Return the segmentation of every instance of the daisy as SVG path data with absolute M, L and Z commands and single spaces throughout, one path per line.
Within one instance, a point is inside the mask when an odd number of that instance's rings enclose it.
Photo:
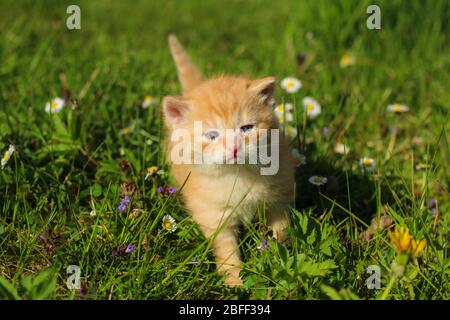
M 375 170 L 376 167 L 375 160 L 372 158 L 365 157 L 360 159 L 360 163 L 363 170 L 367 172 L 371 172 Z
M 356 58 L 352 55 L 347 53 L 342 56 L 340 62 L 340 67 L 344 68 L 355 64 L 356 60 Z
M 145 96 L 141 104 L 141 106 L 143 109 L 147 109 L 148 107 L 157 103 L 157 99 L 151 96 L 147 95 L 148 96 Z
M 418 163 L 418 165 L 417 163 L 415 167 L 416 169 L 417 170 L 423 170 L 430 169 L 432 166 L 430 164 L 424 163 Z
M 10 145 L 8 149 L 8 150 L 5 151 L 3 156 L 1 160 L 1 168 L 3 169 L 5 167 L 7 163 L 10 159 L 12 155 L 15 151 L 16 150 L 14 145 Z
M 286 129 L 286 133 L 289 138 L 294 138 L 297 136 L 297 132 L 298 133 L 296 128 L 292 126 L 287 126 Z
M 402 113 L 410 111 L 408 106 L 403 104 L 395 103 L 396 104 L 391 104 L 387 106 L 387 110 L 396 113 Z
M 289 122 L 292 121 L 293 121 L 293 116 L 292 109 L 293 111 L 293 106 L 291 103 L 287 103 L 285 104 L 281 104 L 277 105 L 274 109 L 274 112 L 277 117 L 282 124 L 285 120 Z
M 321 112 L 321 107 L 319 103 L 314 99 L 310 97 L 305 97 L 302 102 L 303 102 L 304 108 L 308 117 L 308 118 L 312 119 L 318 116 Z
M 285 77 L 281 82 L 281 87 L 287 91 L 289 93 L 294 93 L 298 91 L 302 86 L 302 84 L 300 80 L 296 78 L 292 77 Z
M 306 156 L 302 154 L 297 150 L 299 149 L 294 148 L 291 153 L 297 165 L 298 166 L 306 164 Z
M 65 100 L 61 98 L 58 97 L 51 100 L 51 101 L 46 103 L 45 108 L 45 112 L 50 113 L 57 113 L 61 111 L 65 105 Z
M 156 166 L 151 166 L 147 168 L 147 172 L 145 178 L 143 179 L 147 180 L 150 176 L 156 175 L 162 175 L 166 172 L 164 170 L 160 169 Z
M 162 225 L 165 230 L 171 233 L 172 233 L 177 229 L 177 225 L 174 218 L 173 217 L 169 215 L 165 215 L 162 220 Z
M 125 136 L 129 134 L 132 130 L 134 128 L 130 127 L 126 127 L 120 130 L 120 134 Z
M 340 143 L 338 143 L 335 145 L 334 152 L 339 154 L 343 154 L 345 155 L 349 153 L 350 149 L 347 145 Z
M 319 186 L 326 184 L 328 180 L 327 179 L 326 177 L 318 176 L 311 176 L 308 180 L 310 183 L 314 185 Z

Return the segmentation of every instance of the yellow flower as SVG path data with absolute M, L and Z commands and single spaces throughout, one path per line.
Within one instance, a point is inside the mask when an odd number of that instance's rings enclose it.
M 156 166 L 151 166 L 147 168 L 147 173 L 151 175 L 155 174 L 158 170 L 158 167 Z
M 427 243 L 425 239 L 418 241 L 414 239 L 413 239 L 411 243 L 411 247 L 409 252 L 412 257 L 418 257 L 421 253 L 425 247 Z
M 415 240 L 409 232 L 408 228 L 404 227 L 405 226 L 399 227 L 397 226 L 393 232 L 389 231 L 389 235 L 391 242 L 396 250 L 400 253 L 405 253 L 413 257 L 417 257 L 422 252 L 426 245 L 426 240 L 424 239 L 419 241 Z
M 340 61 L 340 66 L 343 68 L 352 65 L 354 65 L 356 61 L 355 57 L 348 53 L 343 55 Z
M 150 106 L 155 104 L 159 101 L 156 98 L 148 95 L 146 96 L 145 96 L 141 104 L 141 107 L 144 109 L 146 109 Z

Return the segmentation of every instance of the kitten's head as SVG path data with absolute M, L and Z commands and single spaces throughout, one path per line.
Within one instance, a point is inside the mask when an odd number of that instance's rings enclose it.
M 190 155 L 191 159 L 201 159 L 202 164 L 242 163 L 243 157 L 247 164 L 250 156 L 254 156 L 258 151 L 258 142 L 265 141 L 263 136 L 268 134 L 267 130 L 279 127 L 273 113 L 275 79 L 271 77 L 254 80 L 238 77 L 220 77 L 206 81 L 183 97 L 166 96 L 163 101 L 163 110 L 165 123 L 169 130 L 172 153 L 171 159 L 174 163 L 173 154 L 179 154 L 180 149 L 184 156 Z

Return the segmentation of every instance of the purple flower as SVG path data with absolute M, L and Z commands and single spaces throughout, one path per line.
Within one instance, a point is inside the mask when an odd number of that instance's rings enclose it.
M 130 200 L 129 196 L 125 196 L 121 201 L 118 207 L 118 210 L 123 212 L 124 211 L 128 210 L 128 208 L 130 204 L 131 200 Z
M 327 127 L 323 127 L 322 130 L 322 132 L 324 136 L 328 136 L 329 134 L 329 128 Z
M 438 213 L 437 208 L 432 208 L 431 211 L 433 216 L 436 216 Z
M 127 248 L 125 249 L 125 253 L 129 254 L 134 252 L 136 250 L 136 246 L 132 244 L 128 244 Z
M 430 208 L 436 208 L 437 203 L 435 198 L 431 198 L 428 203 Z
M 170 187 L 168 190 L 168 191 L 170 195 L 174 194 L 177 190 L 178 189 L 174 187 Z
M 176 193 L 177 189 L 176 187 L 161 186 L 157 188 L 157 192 L 163 195 L 171 195 L 175 193 Z
M 257 249 L 260 251 L 262 251 L 269 248 L 269 245 L 266 239 L 263 239 L 261 243 L 258 245 Z

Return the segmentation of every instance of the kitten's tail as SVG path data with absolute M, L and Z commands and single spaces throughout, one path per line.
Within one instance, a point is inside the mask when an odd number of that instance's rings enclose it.
M 171 34 L 168 38 L 169 43 L 172 55 L 177 67 L 178 75 L 179 80 L 182 86 L 183 94 L 201 83 L 203 81 L 203 77 L 201 73 L 197 68 L 192 62 L 190 58 L 182 46 L 177 39 L 175 35 Z

